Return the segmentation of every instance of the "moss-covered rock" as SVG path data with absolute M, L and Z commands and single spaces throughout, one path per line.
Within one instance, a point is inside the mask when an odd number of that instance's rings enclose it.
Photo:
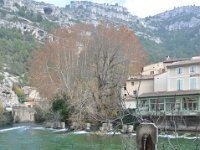
M 0 126 L 5 126 L 14 124 L 13 123 L 13 119 L 12 112 L 2 112 L 4 113 L 0 113 Z

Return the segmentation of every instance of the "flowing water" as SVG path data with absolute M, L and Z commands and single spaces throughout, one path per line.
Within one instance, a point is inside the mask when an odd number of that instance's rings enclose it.
M 124 135 L 111 135 L 113 134 L 105 135 L 100 135 L 90 134 L 82 131 L 82 132 L 67 133 L 63 134 L 58 133 L 59 130 L 47 129 L 33 125 L 26 125 L 22 126 L 18 126 L 5 129 L 0 129 L 0 150 L 132 150 L 136 149 L 135 137 L 134 135 L 130 136 Z M 200 137 L 192 137 L 188 138 L 169 136 L 164 137 L 159 137 L 158 150 L 200 150 Z

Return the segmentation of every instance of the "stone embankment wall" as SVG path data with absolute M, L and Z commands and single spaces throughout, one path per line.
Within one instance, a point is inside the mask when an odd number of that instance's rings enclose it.
M 55 122 L 47 122 L 45 125 L 46 128 L 50 128 L 59 129 L 65 129 L 65 122 L 61 122 L 57 121 Z
M 200 115 L 198 116 L 162 116 L 146 117 L 147 119 L 153 121 L 151 122 L 156 122 L 156 124 L 160 130 L 169 130 L 186 131 L 200 131 L 200 125 L 199 121 L 200 119 Z
M 32 108 L 29 108 L 25 106 L 13 106 L 12 110 L 14 121 L 15 122 L 34 122 L 35 120 L 35 115 L 36 111 Z

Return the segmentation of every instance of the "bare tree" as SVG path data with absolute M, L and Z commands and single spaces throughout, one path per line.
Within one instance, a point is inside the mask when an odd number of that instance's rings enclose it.
M 33 59 L 30 72 L 31 77 L 30 79 L 33 86 L 37 87 L 42 95 L 50 99 L 56 94 L 63 92 L 67 93 L 71 98 L 71 105 L 75 107 L 72 119 L 74 121 L 92 120 L 101 121 L 114 119 L 121 107 L 121 89 L 128 75 L 139 72 L 145 61 L 146 55 L 133 31 L 131 31 L 124 26 L 117 28 L 112 25 L 100 24 L 96 26 L 79 24 L 71 27 L 59 29 L 54 32 L 54 40 L 46 43 L 44 47 L 35 53 Z

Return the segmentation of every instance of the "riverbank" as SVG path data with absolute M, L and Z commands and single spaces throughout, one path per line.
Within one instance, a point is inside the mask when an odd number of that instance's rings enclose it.
M 114 131 L 108 132 L 93 131 L 91 132 L 83 130 L 77 131 L 71 131 L 67 128 L 61 129 L 47 128 L 42 125 L 43 124 L 25 123 L 18 123 L 20 124 L 16 124 L 5 127 L 0 128 L 0 133 L 14 130 L 22 130 L 20 131 L 27 130 L 36 130 L 51 131 L 52 133 L 56 133 L 56 134 L 60 133 L 65 134 L 84 135 L 88 135 L 105 136 L 134 136 L 137 134 L 134 132 L 130 134 L 124 134 L 120 132 L 112 132 Z M 159 134 L 158 136 L 162 138 L 169 138 L 176 139 L 174 138 L 192 139 L 200 139 L 200 132 L 174 132 L 171 131 L 167 132 L 159 132 Z
M 71 150 L 90 150 L 94 149 L 99 150 L 121 150 L 126 149 L 128 150 L 135 149 L 136 143 L 135 137 L 135 133 L 128 135 L 123 134 L 119 133 L 115 134 L 113 132 L 109 132 L 103 135 L 99 135 L 94 132 L 81 131 L 77 131 L 69 132 L 62 134 L 58 134 L 59 129 L 46 128 L 40 125 L 34 124 L 16 124 L 13 126 L 8 128 L 0 129 L 0 149 L 28 150 L 66 150 L 64 149 Z M 182 150 L 195 149 L 200 149 L 200 147 L 196 144 L 200 143 L 200 137 L 190 137 L 176 136 L 171 134 L 169 135 L 159 135 L 158 144 L 158 149 L 163 149 L 163 145 L 166 150 L 174 149 L 172 147 L 178 148 Z

